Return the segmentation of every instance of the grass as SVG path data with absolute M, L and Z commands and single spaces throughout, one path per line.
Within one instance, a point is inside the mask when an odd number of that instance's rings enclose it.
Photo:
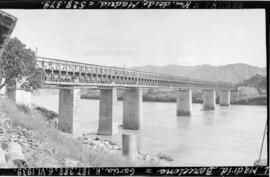
M 5 113 L 12 121 L 15 129 L 17 125 L 23 127 L 34 132 L 33 138 L 43 142 L 47 142 L 47 148 L 54 148 L 55 150 L 54 158 L 59 162 L 63 162 L 65 158 L 79 161 L 87 166 L 95 167 L 98 166 L 133 166 L 133 164 L 122 157 L 121 154 L 115 154 L 104 152 L 100 152 L 100 153 L 92 151 L 88 148 L 78 139 L 74 137 L 69 134 L 61 132 L 51 125 L 46 122 L 43 114 L 37 110 L 33 110 L 26 107 L 26 106 L 14 104 L 12 101 L 4 99 L 0 99 L 0 112 Z M 41 167 L 48 166 L 48 159 L 44 158 L 44 152 L 39 153 L 34 153 L 35 155 L 30 160 L 32 164 L 30 167 Z

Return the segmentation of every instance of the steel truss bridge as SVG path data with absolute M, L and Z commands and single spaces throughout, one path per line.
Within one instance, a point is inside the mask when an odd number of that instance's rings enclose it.
M 67 86 L 92 87 L 90 86 L 99 87 L 149 87 L 174 88 L 207 89 L 234 90 L 235 88 L 232 84 L 221 82 L 214 82 L 186 77 L 182 77 L 178 76 L 162 74 L 147 72 L 138 71 L 129 69 L 89 64 L 62 60 L 42 57 L 37 58 L 38 67 L 43 70 L 43 74 L 42 78 L 43 80 L 44 86 Z

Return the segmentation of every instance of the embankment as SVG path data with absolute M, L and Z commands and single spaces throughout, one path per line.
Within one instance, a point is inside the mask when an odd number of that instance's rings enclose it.
M 59 131 L 56 127 L 58 114 L 44 108 L 38 107 L 31 109 L 23 105 L 15 105 L 12 101 L 0 98 L 0 114 L 1 118 L 0 135 L 1 146 L 4 150 L 10 142 L 18 142 L 22 147 L 28 167 L 34 168 L 35 167 L 86 167 L 115 166 L 113 167 L 122 166 L 157 166 L 167 164 L 166 159 L 165 162 L 162 158 L 156 157 L 152 157 L 144 153 L 139 153 L 137 163 L 131 162 L 122 156 L 121 147 L 108 141 L 97 138 L 92 139 L 85 136 L 77 137 L 73 137 L 72 135 Z

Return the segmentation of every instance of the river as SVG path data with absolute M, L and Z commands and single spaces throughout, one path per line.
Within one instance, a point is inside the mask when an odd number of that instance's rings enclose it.
M 152 155 L 163 154 L 169 156 L 174 159 L 173 165 L 182 166 L 212 166 L 249 165 L 253 165 L 253 162 L 258 159 L 261 145 L 262 137 L 267 117 L 267 106 L 232 105 L 229 107 L 221 107 L 217 105 L 215 111 L 202 111 L 202 104 L 192 104 L 192 117 L 176 117 L 176 103 L 143 102 L 143 129 L 137 132 L 138 136 L 138 146 L 141 151 Z M 99 100 L 91 100 L 81 99 L 79 103 L 80 132 L 94 137 L 98 128 L 99 104 Z M 58 113 L 58 95 L 33 94 L 32 99 L 33 103 L 54 111 Z M 117 113 L 118 125 L 122 125 L 122 117 L 123 107 L 122 101 L 117 101 Z M 102 136 L 103 139 L 107 139 L 121 145 L 121 128 L 119 128 L 119 134 L 112 136 Z M 266 140 L 265 140 L 262 158 L 267 158 L 267 153 Z

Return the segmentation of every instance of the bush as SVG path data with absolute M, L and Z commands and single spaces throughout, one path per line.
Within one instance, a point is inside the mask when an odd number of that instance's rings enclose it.
M 43 107 L 40 107 L 38 106 L 34 108 L 39 111 L 40 111 L 45 118 L 47 118 L 47 120 L 52 120 L 58 117 L 58 114 L 56 112 L 52 111 L 49 110 Z

